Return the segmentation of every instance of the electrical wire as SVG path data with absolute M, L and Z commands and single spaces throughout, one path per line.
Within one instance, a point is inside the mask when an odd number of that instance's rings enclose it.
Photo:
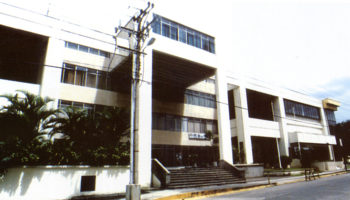
M 317 121 L 313 122 L 307 121 L 300 119 L 295 119 L 288 117 L 283 117 L 279 115 L 272 115 L 272 117 L 277 118 L 293 121 L 301 123 L 320 126 L 324 128 L 325 127 L 329 127 L 329 125 L 326 125 L 326 126 L 321 123 Z M 151 84 L 155 83 L 158 84 L 162 84 L 169 85 L 174 88 L 174 87 L 179 89 L 182 90 L 187 90 L 183 88 L 172 84 L 159 79 L 156 79 L 151 81 L 153 82 L 141 80 L 138 81 L 149 83 L 147 84 Z M 191 96 L 192 96 L 205 99 L 206 100 L 213 101 L 213 99 L 204 97 L 199 95 L 200 94 L 191 94 Z M 216 99 L 214 102 L 217 104 L 221 104 L 226 106 L 230 106 L 228 103 L 219 101 Z M 233 107 L 237 108 L 238 109 L 245 110 L 249 112 L 249 109 L 247 108 L 235 105 Z M 64 69 L 64 67 L 60 66 L 46 65 L 44 66 L 62 69 Z M 119 72 L 122 74 L 127 75 L 131 78 L 131 75 L 125 72 Z M 29 63 L 33 64 L 33 62 L 26 62 Z M 162 90 L 158 90 L 160 92 L 162 92 Z M 153 92 L 157 92 L 157 90 L 156 90 Z M 321 109 L 323 108 L 319 108 L 317 109 Z M 186 101 L 182 102 L 185 103 L 185 102 Z

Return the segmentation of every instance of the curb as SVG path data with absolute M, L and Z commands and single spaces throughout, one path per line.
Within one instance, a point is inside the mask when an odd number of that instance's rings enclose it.
M 278 181 L 270 184 L 264 184 L 252 186 L 237 188 L 231 188 L 219 189 L 209 190 L 194 192 L 190 192 L 164 197 L 157 198 L 154 200 L 177 200 L 182 199 L 180 200 L 189 199 L 199 199 L 207 197 L 220 196 L 218 195 L 232 194 L 245 191 L 248 191 L 260 189 L 281 185 L 294 183 L 301 182 L 305 181 L 305 178 L 298 178 L 298 179 L 282 182 L 283 181 L 279 182 Z M 323 178 L 333 176 L 345 174 L 348 172 L 344 171 L 339 171 L 341 172 L 330 173 L 319 175 L 319 178 Z
M 188 199 L 193 198 L 204 197 L 226 194 L 239 193 L 237 192 L 248 191 L 258 189 L 260 189 L 273 186 L 273 184 L 267 185 L 269 184 L 261 184 L 263 185 L 245 187 L 239 188 L 230 188 L 220 189 L 210 190 L 195 192 L 191 192 L 174 195 L 155 199 L 156 200 L 171 200 Z

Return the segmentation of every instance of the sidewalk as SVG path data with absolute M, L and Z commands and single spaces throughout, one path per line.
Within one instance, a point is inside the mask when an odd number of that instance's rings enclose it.
M 222 193 L 231 193 L 257 189 L 291 183 L 305 181 L 305 176 L 304 175 L 300 176 L 280 176 L 270 177 L 270 182 L 267 177 L 248 178 L 245 183 L 224 185 L 193 188 L 177 189 L 151 189 L 142 191 L 141 200 L 171 200 L 180 199 L 191 198 L 209 195 L 214 195 Z M 126 196 L 122 195 L 110 195 L 106 196 L 97 196 L 89 198 L 81 198 L 85 200 L 89 199 L 98 200 L 124 200 Z M 320 178 L 336 175 L 344 174 L 347 173 L 343 170 L 339 170 L 335 171 L 323 172 L 319 174 Z
M 296 182 L 305 181 L 304 175 L 302 176 L 295 176 L 289 177 L 291 176 L 285 177 L 287 176 L 279 177 L 270 177 L 270 185 L 267 177 L 249 178 L 246 183 L 238 184 L 233 184 L 217 186 L 202 187 L 198 188 L 176 189 L 166 190 L 150 191 L 141 195 L 141 200 L 162 200 L 181 199 L 186 198 L 197 197 L 207 195 L 212 195 L 220 193 L 229 192 L 250 190 L 279 185 Z M 347 173 L 343 170 L 336 170 L 338 171 L 323 172 L 319 174 L 320 178 L 329 176 L 342 174 Z

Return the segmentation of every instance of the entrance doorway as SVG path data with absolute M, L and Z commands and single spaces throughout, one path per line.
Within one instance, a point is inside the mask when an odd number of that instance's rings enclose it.
M 263 163 L 266 168 L 274 167 L 277 168 L 279 167 L 278 154 L 276 139 L 274 138 L 260 137 L 252 136 L 251 140 L 252 140 L 253 155 L 253 159 L 254 163 Z
M 203 166 L 203 167 L 212 165 L 213 162 L 219 160 L 219 154 L 218 147 L 214 146 L 189 146 L 167 145 L 152 145 L 152 158 L 157 158 L 160 162 L 166 166 L 172 167 L 177 166 L 184 166 L 188 167 L 195 166 Z

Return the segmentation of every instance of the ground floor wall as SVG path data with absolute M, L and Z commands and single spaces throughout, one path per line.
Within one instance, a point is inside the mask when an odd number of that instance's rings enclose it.
M 314 162 L 310 165 L 314 168 L 316 168 L 322 171 L 330 171 L 335 170 L 344 169 L 344 166 L 345 167 L 343 162 L 341 161 L 325 161 L 323 162 Z
M 84 195 L 109 194 L 124 193 L 126 186 L 129 182 L 129 167 L 125 166 L 87 167 L 89 166 L 38 166 L 36 167 L 28 167 L 10 168 L 6 174 L 0 180 L 0 199 L 19 200 L 25 200 L 40 199 L 51 200 L 68 199 L 75 196 Z

